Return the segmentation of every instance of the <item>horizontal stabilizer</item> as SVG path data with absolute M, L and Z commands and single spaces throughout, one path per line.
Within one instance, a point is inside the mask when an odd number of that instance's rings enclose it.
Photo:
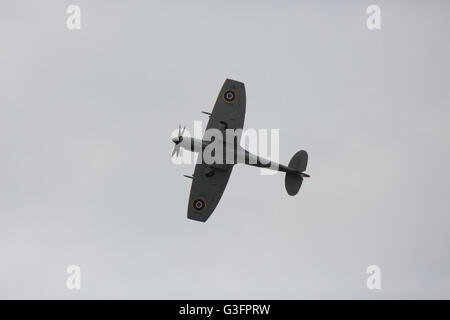
M 285 187 L 289 195 L 293 196 L 297 194 L 301 186 L 303 181 L 303 177 L 309 177 L 309 175 L 302 172 L 306 170 L 308 159 L 308 155 L 306 151 L 302 150 L 295 154 L 292 158 L 289 163 L 289 168 L 297 171 L 295 172 L 287 172 L 285 179 Z

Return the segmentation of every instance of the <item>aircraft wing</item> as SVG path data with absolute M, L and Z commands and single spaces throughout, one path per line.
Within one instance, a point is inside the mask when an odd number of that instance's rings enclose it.
M 233 164 L 215 164 L 209 165 L 201 161 L 203 157 L 198 157 L 199 161 L 196 165 L 189 198 L 188 211 L 187 215 L 189 219 L 205 222 L 213 212 L 220 200 L 225 189 L 233 168 Z M 214 128 L 223 131 L 227 129 L 242 129 L 245 117 L 246 102 L 245 87 L 243 83 L 228 79 L 224 83 L 217 98 L 206 129 Z
M 213 212 L 222 196 L 233 168 L 233 164 L 226 165 L 222 165 L 215 167 L 215 165 L 208 165 L 203 162 L 197 164 L 194 172 L 189 199 L 187 218 L 194 220 L 204 222 L 208 219 Z
M 242 129 L 244 124 L 246 107 L 246 97 L 244 84 L 235 80 L 227 79 L 224 83 L 217 98 L 206 129 L 216 128 L 220 130 L 229 129 Z

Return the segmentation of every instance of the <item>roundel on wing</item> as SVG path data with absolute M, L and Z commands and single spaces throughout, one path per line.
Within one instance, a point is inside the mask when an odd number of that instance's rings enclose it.
M 224 101 L 228 103 L 232 103 L 234 102 L 236 98 L 236 94 L 235 90 L 231 89 L 229 89 L 224 92 L 223 97 Z
M 206 206 L 206 203 L 204 199 L 202 198 L 195 198 L 193 201 L 192 206 L 195 211 L 200 212 L 204 210 Z

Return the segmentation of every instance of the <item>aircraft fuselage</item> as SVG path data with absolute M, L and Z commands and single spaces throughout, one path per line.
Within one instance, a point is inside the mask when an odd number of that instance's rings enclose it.
M 180 144 L 183 149 L 193 152 L 202 153 L 204 161 L 208 164 L 214 165 L 219 164 L 244 164 L 257 167 L 275 170 L 282 172 L 300 173 L 296 169 L 271 161 L 253 154 L 249 152 L 240 146 L 236 139 L 230 142 L 225 140 L 217 141 L 214 146 L 212 145 L 213 141 L 204 140 L 190 137 L 184 137 Z M 222 147 L 222 155 L 215 157 L 215 153 Z

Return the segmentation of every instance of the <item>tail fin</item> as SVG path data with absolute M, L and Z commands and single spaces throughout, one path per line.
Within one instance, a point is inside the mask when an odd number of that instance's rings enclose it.
M 302 184 L 303 180 L 303 176 L 309 176 L 302 172 L 306 170 L 307 165 L 308 157 L 307 151 L 301 150 L 296 153 L 291 159 L 289 163 L 289 168 L 296 170 L 296 172 L 287 172 L 285 178 L 285 187 L 289 195 L 293 196 L 297 194 Z

